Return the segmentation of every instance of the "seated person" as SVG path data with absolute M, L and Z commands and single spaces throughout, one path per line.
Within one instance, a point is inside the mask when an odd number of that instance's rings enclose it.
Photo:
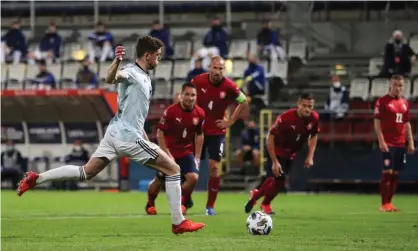
M 149 34 L 149 35 L 157 38 L 161 40 L 164 44 L 164 52 L 163 54 L 164 58 L 168 58 L 172 57 L 174 53 L 173 49 L 171 45 L 170 33 L 163 27 L 158 20 L 153 22 L 152 28 Z
M 11 182 L 13 191 L 17 189 L 17 185 L 22 176 L 24 172 L 23 167 L 23 159 L 21 153 L 16 149 L 15 149 L 13 141 L 10 140 L 6 142 L 6 146 L 5 151 L 1 152 L 1 181 L 9 180 Z
M 20 29 L 20 21 L 16 21 L 12 23 L 11 28 L 7 32 L 7 33 L 2 36 L 1 41 L 0 59 L 1 63 L 9 62 L 13 62 L 13 64 L 17 64 L 21 62 L 21 60 L 26 58 L 27 54 L 27 46 L 26 39 L 23 33 Z
M 236 160 L 240 168 L 243 168 L 245 162 L 250 162 L 253 166 L 258 168 L 260 164 L 260 154 L 259 147 L 260 145 L 259 130 L 256 125 L 255 121 L 251 120 L 247 123 L 247 128 L 243 132 L 241 138 L 241 149 L 238 149 L 235 154 L 236 156 Z
M 203 60 L 199 59 L 194 62 L 195 64 L 195 65 L 194 69 L 190 70 L 188 73 L 187 78 L 187 82 L 189 82 L 196 76 L 206 72 L 202 67 L 202 61 Z
M 49 26 L 47 31 L 40 42 L 39 47 L 35 52 L 31 53 L 30 57 L 33 63 L 33 60 L 44 60 L 49 64 L 50 64 L 60 57 L 61 44 L 62 40 L 60 35 L 56 33 L 56 27 L 54 23 L 51 23 Z
M 75 84 L 78 89 L 89 89 L 98 88 L 99 86 L 97 75 L 94 71 L 90 69 L 90 61 L 88 57 L 85 57 L 82 61 L 82 65 L 79 71 L 77 72 Z
M 245 87 L 246 94 L 250 97 L 252 97 L 255 95 L 262 95 L 264 94 L 266 78 L 265 80 L 265 72 L 263 66 L 259 64 L 257 59 L 255 55 L 250 55 L 248 58 L 248 63 L 249 63 L 248 67 L 244 72 L 244 77 L 243 84 Z
M 99 21 L 96 25 L 96 30 L 89 35 L 88 38 L 90 41 L 88 51 L 89 57 L 91 62 L 95 62 L 98 61 L 103 62 L 107 60 L 113 60 L 113 53 L 114 55 L 113 48 L 113 37 L 111 33 L 105 31 L 105 28 L 103 23 Z
M 48 90 L 57 88 L 56 87 L 56 83 L 54 75 L 48 71 L 47 66 L 45 60 L 43 60 L 39 62 L 39 68 L 40 72 L 36 75 L 36 78 L 31 81 L 33 90 L 34 89 L 42 90 L 44 89 Z

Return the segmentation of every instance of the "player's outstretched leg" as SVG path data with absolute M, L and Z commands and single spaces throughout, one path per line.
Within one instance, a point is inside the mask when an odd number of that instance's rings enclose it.
M 206 225 L 202 223 L 195 223 L 189 220 L 185 219 L 182 213 L 181 204 L 181 186 L 180 167 L 163 151 L 159 148 L 157 148 L 158 157 L 154 160 L 150 160 L 145 164 L 165 174 L 166 175 L 165 180 L 166 193 L 168 198 L 172 220 L 172 232 L 175 234 L 181 234 L 187 232 L 194 232 L 200 230 Z
M 191 195 L 197 182 L 198 178 L 198 174 L 196 173 L 191 172 L 185 174 L 185 181 L 182 186 L 182 205 L 184 206 L 183 211 L 184 214 L 186 211 L 186 209 L 191 208 L 193 205 L 192 198 L 191 200 Z
M 264 213 L 269 214 L 274 214 L 274 213 L 271 208 L 271 201 L 276 197 L 279 192 L 279 191 L 284 189 L 285 180 L 285 176 L 281 176 L 277 178 L 275 178 L 269 183 L 265 193 L 264 199 L 261 204 L 260 206 Z
M 109 163 L 109 160 L 106 158 L 91 158 L 87 164 L 83 166 L 67 165 L 58 168 L 52 169 L 42 173 L 38 174 L 34 172 L 30 172 L 26 173 L 25 177 L 20 181 L 17 191 L 18 196 L 20 196 L 28 190 L 35 187 L 39 184 L 49 181 L 66 180 L 77 180 L 82 181 L 91 179 L 104 169 Z
M 258 199 L 264 196 L 265 196 L 266 190 L 268 190 L 270 185 L 270 183 L 274 181 L 274 178 L 272 177 L 268 177 L 270 178 L 265 179 L 263 183 L 260 187 L 260 189 L 255 189 L 251 190 L 249 199 L 245 205 L 245 212 L 247 213 L 251 212 L 253 208 L 256 204 Z
M 148 187 L 148 200 L 145 207 L 145 210 L 148 215 L 156 215 L 157 213 L 156 207 L 155 205 L 155 201 L 159 193 L 161 188 L 162 182 L 160 179 L 163 179 L 163 177 L 158 177 L 156 176 L 150 183 Z
M 206 207 L 206 215 L 215 215 L 214 207 L 215 203 L 220 187 L 220 181 L 219 168 L 220 162 L 215 160 L 209 159 L 209 163 L 210 177 L 208 183 L 208 197 Z
M 384 170 L 382 173 L 380 183 L 381 204 L 380 211 L 385 212 L 391 212 L 392 210 L 390 203 L 391 184 L 392 170 Z

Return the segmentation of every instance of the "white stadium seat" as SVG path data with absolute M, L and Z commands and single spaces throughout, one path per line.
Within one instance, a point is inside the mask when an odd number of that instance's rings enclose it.
M 182 86 L 184 83 L 185 82 L 180 80 L 176 80 L 174 81 L 173 82 L 173 91 L 172 96 L 173 98 L 175 94 L 180 93 L 181 93 L 182 87 Z
M 350 98 L 362 98 L 360 99 L 365 100 L 368 98 L 369 86 L 369 80 L 366 78 L 359 78 L 357 79 L 353 79 L 351 82 L 350 93 L 349 91 Z
M 61 80 L 70 81 L 74 82 L 77 74 L 81 66 L 79 63 L 66 63 L 63 67 L 63 71 L 62 73 Z
M 173 74 L 172 78 L 177 79 L 185 79 L 190 69 L 190 62 L 185 60 L 176 60 L 174 64 Z
M 160 79 L 169 80 L 171 77 L 172 73 L 172 69 L 173 65 L 172 61 L 161 61 L 155 71 L 155 78 Z
M 371 87 L 370 96 L 373 98 L 379 97 L 384 95 L 388 93 L 389 87 L 389 80 L 385 78 L 375 78 L 377 79 L 373 79 L 371 83 L 372 86 Z
M 371 58 L 369 62 L 369 75 L 370 75 L 374 76 L 379 74 L 383 65 L 383 58 Z
M 287 80 L 288 72 L 288 62 L 287 60 L 283 60 L 281 61 L 275 61 L 271 62 L 271 69 L 269 73 L 270 76 L 280 77 L 283 81 L 285 81 Z M 267 69 L 266 72 L 267 74 Z
M 26 72 L 26 65 L 24 64 L 19 64 L 15 65 L 9 65 L 9 67 L 7 89 L 14 89 L 14 90 L 23 88 L 23 81 L 25 80 Z
M 233 60 L 233 65 L 231 74 L 228 74 L 231 76 L 235 78 L 241 78 L 244 76 L 244 72 L 245 70 L 248 66 L 248 61 L 246 60 Z
M 171 92 L 171 81 L 166 80 L 162 79 L 157 79 L 156 81 L 155 79 L 154 94 L 154 98 L 162 99 L 165 98 L 171 98 L 172 96 L 170 90 Z
M 306 53 L 307 43 L 305 38 L 300 36 L 292 36 L 290 41 L 289 44 L 289 48 L 288 57 L 292 57 L 299 58 L 304 61 L 306 57 Z
M 190 58 L 192 47 L 192 45 L 190 41 L 176 41 L 174 45 L 174 57 L 177 58 L 181 59 Z
M 407 78 L 405 78 L 404 81 L 404 90 L 403 94 L 404 98 L 409 99 L 411 97 L 412 83 L 411 79 Z
M 235 40 L 231 42 L 231 45 L 229 49 L 229 57 L 232 58 L 236 58 L 243 59 L 247 58 L 248 48 L 248 41 L 246 40 Z

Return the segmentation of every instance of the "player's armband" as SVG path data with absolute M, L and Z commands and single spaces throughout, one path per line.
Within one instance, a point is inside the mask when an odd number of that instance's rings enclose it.
M 239 96 L 235 99 L 236 102 L 240 104 L 245 102 L 246 101 L 246 97 L 244 93 L 240 92 Z

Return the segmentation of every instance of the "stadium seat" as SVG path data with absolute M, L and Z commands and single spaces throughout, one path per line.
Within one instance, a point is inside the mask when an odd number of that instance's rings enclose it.
M 231 74 L 229 74 L 231 77 L 236 78 L 241 78 L 244 76 L 244 72 L 245 70 L 248 66 L 248 61 L 244 60 L 233 60 L 233 66 Z
M 334 121 L 332 122 L 331 123 L 332 129 L 333 135 L 332 133 L 332 138 L 336 141 L 350 141 L 350 137 L 351 125 L 350 123 L 346 123 L 349 121 Z
M 170 99 L 172 98 L 171 93 L 171 81 L 163 79 L 156 79 L 155 82 L 154 89 L 154 93 L 153 98 L 158 99 Z
M 73 59 L 73 54 L 74 52 L 79 50 L 83 48 L 82 47 L 80 43 L 76 42 L 71 42 L 73 43 L 64 44 L 63 53 L 63 60 L 68 60 Z
M 370 117 L 372 113 L 371 107 L 370 103 L 361 99 L 359 99 L 355 98 L 355 99 L 350 100 L 349 107 L 349 118 L 361 118 Z
M 162 79 L 167 81 L 167 80 L 171 79 L 172 71 L 173 64 L 172 61 L 161 61 L 158 66 L 158 67 L 155 71 L 155 78 L 160 80 Z
M 418 34 L 414 34 L 414 35 L 410 37 L 409 42 L 409 44 L 412 50 L 417 53 L 418 51 Z
M 136 58 L 136 57 L 135 53 L 136 51 L 135 47 L 136 43 L 135 41 L 126 41 L 122 43 L 125 48 L 125 55 L 124 59 L 130 59 L 132 60 Z
M 369 90 L 369 80 L 366 78 L 360 78 L 356 79 L 353 79 L 351 82 L 350 92 L 349 95 L 351 99 L 355 98 L 359 98 L 363 100 L 366 100 L 368 96 Z
M 351 141 L 362 142 L 372 142 L 374 139 L 374 129 L 373 120 L 371 119 L 354 119 L 352 122 L 352 128 Z
M 379 97 L 387 94 L 389 89 L 389 80 L 384 78 L 376 78 L 371 81 L 372 86 L 371 87 L 370 96 L 373 98 Z
M 178 80 L 174 80 L 173 83 L 173 88 L 172 97 L 174 97 L 177 93 L 181 93 L 182 87 L 182 86 L 184 83 L 184 81 Z
M 9 65 L 8 77 L 7 84 L 7 89 L 22 89 L 23 87 L 23 81 L 25 80 L 26 76 L 26 65 L 24 64 L 19 64 L 15 65 Z
M 413 85 L 412 96 L 415 100 L 416 99 L 418 98 L 418 78 L 415 78 L 412 85 Z
M 319 140 L 325 142 L 329 142 L 331 138 L 331 130 L 330 123 L 328 122 L 320 122 L 320 127 Z
M 2 87 L 3 85 L 6 81 L 7 79 L 7 75 L 8 65 L 6 64 L 1 64 L 1 79 Z
M 248 41 L 246 40 L 233 40 L 231 43 L 229 50 L 229 58 L 234 59 L 243 59 L 247 58 L 248 48 Z
M 190 58 L 191 55 L 192 45 L 190 41 L 183 41 L 179 40 L 181 41 L 176 41 L 174 44 L 174 58 L 179 59 L 186 59 Z
M 203 38 L 195 38 L 193 41 L 193 45 L 191 46 L 193 46 L 192 50 L 193 48 L 193 53 L 197 51 L 198 50 L 203 47 L 203 42 L 202 44 Z
M 259 54 L 257 42 L 256 40 L 251 40 L 249 43 L 249 53 L 254 55 L 258 55 Z
M 185 60 L 176 60 L 174 63 L 173 73 L 172 78 L 175 79 L 186 79 L 188 73 L 190 69 L 190 62 Z
M 262 65 L 264 69 L 266 74 L 270 72 L 269 63 L 269 61 L 267 60 L 260 60 L 260 64 Z
M 404 90 L 403 94 L 404 98 L 408 99 L 410 98 L 412 93 L 411 94 L 412 87 L 412 83 L 411 79 L 407 78 L 405 78 L 404 81 Z
M 106 76 L 107 70 L 110 67 L 111 63 L 109 62 L 100 62 L 99 66 L 99 70 L 98 74 L 100 82 L 104 82 Z
M 39 72 L 39 67 L 36 65 L 28 65 L 27 68 L 27 72 L 25 80 L 31 80 L 35 78 L 36 78 L 36 76 Z
M 282 60 L 284 61 L 275 61 L 271 62 L 270 72 L 269 76 L 278 77 L 279 77 L 285 82 L 286 82 L 288 74 L 288 64 L 287 60 Z
M 63 65 L 63 69 L 61 79 L 62 83 L 65 82 L 70 82 L 74 83 L 77 73 L 78 72 L 80 68 L 80 64 L 78 63 L 67 63 Z
M 306 56 L 307 43 L 305 38 L 301 36 L 299 36 L 293 35 L 290 40 L 289 47 L 288 57 L 290 58 L 294 57 L 295 58 L 300 58 L 301 60 L 305 60 Z
M 369 75 L 374 76 L 378 75 L 380 72 L 383 65 L 383 58 L 371 58 L 369 62 Z

